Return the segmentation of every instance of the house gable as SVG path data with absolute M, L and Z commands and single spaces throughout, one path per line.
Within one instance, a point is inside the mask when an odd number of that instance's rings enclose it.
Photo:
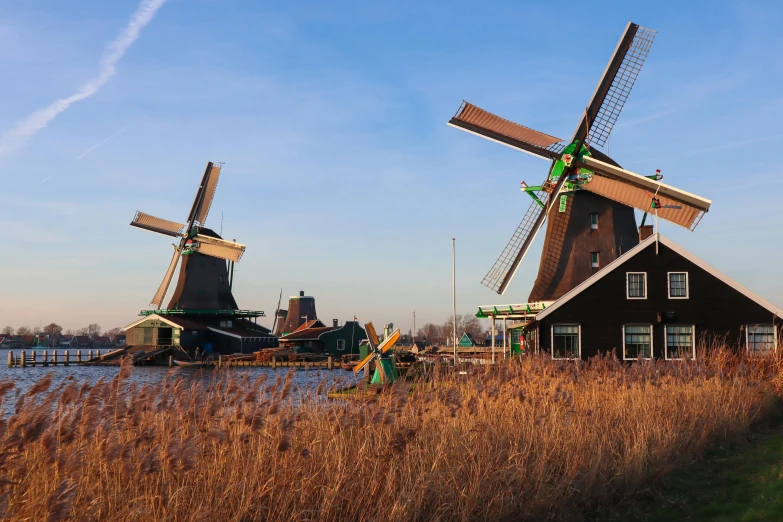
M 708 343 L 714 340 L 736 347 L 744 342 L 743 327 L 750 324 L 781 324 L 781 310 L 745 288 L 667 239 L 662 237 L 656 248 L 654 235 L 564 296 L 538 315 L 533 326 L 538 328 L 539 348 L 547 354 L 552 347 L 552 325 L 580 325 L 580 345 L 583 358 L 614 350 L 622 359 L 624 337 L 622 325 L 650 325 L 652 337 L 652 352 L 655 357 L 664 357 L 665 325 L 692 325 L 698 343 Z M 668 277 L 669 272 L 687 272 L 688 298 L 669 298 Z M 629 273 L 644 274 L 646 286 L 645 299 L 628 299 L 627 278 Z

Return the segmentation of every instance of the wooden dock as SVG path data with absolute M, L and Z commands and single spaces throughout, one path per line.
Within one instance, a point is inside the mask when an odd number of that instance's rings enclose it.
M 40 366 L 63 366 L 85 364 L 89 362 L 94 362 L 101 361 L 106 357 L 112 355 L 119 350 L 109 351 L 102 355 L 101 350 L 91 350 L 83 352 L 80 350 L 73 351 L 69 350 L 59 353 L 54 350 L 51 351 L 47 350 L 40 351 L 32 350 L 30 352 L 22 351 L 16 354 L 12 351 L 8 352 L 8 368 L 17 367 L 22 368 Z
M 8 368 L 18 368 L 99 364 L 105 361 L 115 360 L 124 353 L 126 349 L 120 349 L 107 352 L 102 354 L 100 350 L 95 351 L 69 350 L 59 353 L 55 351 L 24 351 L 18 352 L 8 351 Z M 231 367 L 301 368 L 305 370 L 314 369 L 342 369 L 339 363 L 332 356 L 323 361 L 286 361 L 273 358 L 267 361 L 243 360 L 233 360 L 220 355 L 218 359 L 206 362 L 202 366 L 220 368 Z M 169 366 L 173 366 L 173 357 L 169 356 Z

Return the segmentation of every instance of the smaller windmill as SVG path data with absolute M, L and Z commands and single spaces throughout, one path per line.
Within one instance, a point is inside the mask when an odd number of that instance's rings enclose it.
M 245 245 L 231 241 L 224 240 L 215 233 L 204 226 L 215 192 L 222 165 L 208 162 L 186 222 L 182 223 L 170 221 L 137 211 L 130 225 L 165 235 L 180 238 L 179 246 L 175 245 L 173 257 L 162 281 L 150 304 L 159 310 L 163 301 L 181 257 L 202 255 L 238 263 L 245 249 Z M 186 273 L 184 261 L 180 275 L 180 286 L 185 287 Z M 221 272 L 219 281 L 224 284 L 230 297 L 230 286 L 228 281 L 224 281 Z M 201 279 L 206 275 L 202 272 L 194 276 Z M 194 282 L 201 287 L 202 282 Z M 233 296 L 228 300 L 233 303 Z M 225 273 L 225 266 L 221 269 Z
M 374 359 L 376 362 L 376 369 L 371 381 L 372 384 L 392 384 L 399 376 L 396 366 L 394 355 L 390 352 L 400 337 L 399 327 L 381 343 L 371 321 L 365 325 L 370 351 L 369 355 L 362 360 L 354 369 L 354 374 L 357 374 Z

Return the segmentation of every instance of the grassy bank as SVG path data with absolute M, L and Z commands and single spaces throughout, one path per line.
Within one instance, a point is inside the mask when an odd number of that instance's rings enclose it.
M 0 393 L 13 404 L 14 415 L 0 423 L 0 509 L 19 519 L 204 520 L 502 520 L 571 518 L 591 511 L 606 501 L 644 489 L 646 484 L 701 454 L 708 446 L 737 439 L 775 407 L 774 388 L 779 360 L 741 361 L 725 352 L 693 363 L 651 362 L 626 366 L 608 358 L 574 364 L 530 356 L 499 367 L 476 368 L 464 376 L 445 370 L 412 386 L 402 383 L 377 395 L 371 404 L 328 402 L 312 396 L 299 396 L 289 377 L 273 382 L 233 378 L 228 372 L 217 383 L 187 383 L 173 374 L 159 385 L 138 387 L 126 381 L 131 368 L 125 365 L 114 380 L 88 385 L 67 380 L 54 389 L 48 377 L 24 395 L 14 396 L 13 382 L 0 383 Z
M 683 520 L 722 522 L 747 521 L 783 521 L 783 417 L 777 416 L 768 424 L 760 427 L 736 443 L 724 445 L 710 449 L 699 462 L 672 473 L 640 494 L 634 495 L 601 512 L 594 519 L 603 521 L 642 520 L 649 522 L 672 522 Z

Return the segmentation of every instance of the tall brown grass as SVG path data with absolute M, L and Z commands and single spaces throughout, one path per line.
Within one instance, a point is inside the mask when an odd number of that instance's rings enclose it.
M 530 520 L 571 518 L 623 494 L 632 493 L 671 468 L 693 460 L 706 446 L 739 436 L 776 406 L 775 385 L 781 377 L 779 358 L 745 360 L 724 350 L 700 360 L 680 363 L 649 361 L 627 365 L 608 357 L 584 363 L 557 362 L 541 357 L 527 357 L 494 367 L 472 367 L 463 375 L 445 367 L 413 382 L 400 382 L 362 402 L 328 401 L 296 389 L 290 373 L 273 382 L 225 372 L 214 382 L 185 381 L 173 373 L 159 384 L 139 386 L 128 381 L 132 367 L 125 365 L 114 379 L 90 385 L 67 379 L 55 387 L 49 375 L 24 394 L 15 393 L 12 381 L 0 381 L 1 411 L 12 410 L 0 422 L 0 510 L 9 518 L 23 520 L 236 520 Z

